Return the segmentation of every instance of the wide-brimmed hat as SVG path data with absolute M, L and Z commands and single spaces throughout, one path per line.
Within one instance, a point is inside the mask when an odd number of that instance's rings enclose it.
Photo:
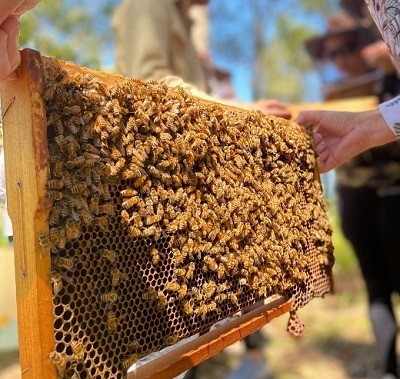
M 329 17 L 327 24 L 327 31 L 325 34 L 311 38 L 305 41 L 305 47 L 310 56 L 314 59 L 321 59 L 325 58 L 325 42 L 330 38 L 345 35 L 347 35 L 356 42 L 357 47 L 361 48 L 377 40 L 370 23 L 364 23 L 356 20 L 346 14 L 340 14 Z

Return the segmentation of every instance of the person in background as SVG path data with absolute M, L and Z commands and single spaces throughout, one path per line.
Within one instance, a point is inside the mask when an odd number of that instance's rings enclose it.
M 392 294 L 400 292 L 400 235 L 397 231 L 396 220 L 400 211 L 400 143 L 394 142 L 387 145 L 368 150 L 358 155 L 336 169 L 338 203 L 342 229 L 345 236 L 351 243 L 358 259 L 368 296 L 369 314 L 379 354 L 380 354 L 384 378 L 398 378 L 396 354 L 396 345 L 397 325 L 393 309 Z M 306 41 L 306 47 L 310 53 L 319 52 L 318 59 L 326 60 L 334 65 L 342 76 L 342 87 L 336 87 L 338 94 L 329 94 L 337 98 L 377 94 L 381 102 L 385 99 L 396 96 L 399 92 L 393 92 L 400 87 L 400 80 L 392 74 L 394 67 L 388 68 L 388 74 L 380 81 L 372 84 L 358 79 L 365 78 L 367 73 L 382 67 L 372 67 L 373 63 L 380 61 L 380 51 L 375 51 L 377 34 L 366 25 L 346 14 L 330 17 L 328 31 L 325 35 Z M 363 52 L 372 47 L 373 51 L 369 52 L 370 58 L 365 60 Z M 384 66 L 390 66 L 390 61 Z
M 380 146 L 395 141 L 400 138 L 400 95 L 392 99 L 380 104 L 378 108 L 370 111 L 358 112 L 325 111 L 317 110 L 300 112 L 296 119 L 299 124 L 315 125 L 313 130 L 315 149 L 318 155 L 317 161 L 320 172 L 323 173 L 341 165 L 360 153 L 373 147 Z M 385 0 L 367 1 L 368 8 L 389 50 L 392 61 L 399 75 L 400 72 L 400 2 Z
M 218 99 L 209 95 L 210 88 L 208 84 L 204 63 L 197 53 L 191 38 L 191 20 L 189 16 L 189 8 L 193 5 L 207 5 L 210 0 L 122 0 L 115 10 L 112 23 L 114 29 L 116 44 L 116 71 L 127 77 L 161 81 L 169 86 L 180 86 L 190 91 L 193 95 L 215 101 L 220 101 L 243 108 L 260 110 L 264 113 L 289 119 L 291 115 L 286 105 L 276 99 L 261 99 L 254 102 L 247 103 Z

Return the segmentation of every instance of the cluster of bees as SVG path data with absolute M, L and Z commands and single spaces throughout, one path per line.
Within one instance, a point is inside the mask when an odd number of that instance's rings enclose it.
M 110 84 L 93 74 L 72 72 L 50 66 L 46 68 L 47 79 L 43 96 L 47 111 L 50 175 L 47 184 L 47 196 L 54 201 L 49 217 L 49 241 L 52 253 L 53 275 L 56 293 L 63 284 L 58 272 L 72 269 L 73 260 L 57 256 L 58 252 L 81 235 L 83 227 L 96 227 L 106 231 L 112 216 L 117 216 L 132 238 L 151 238 L 156 243 L 148 247 L 148 259 L 154 267 L 163 265 L 163 256 L 155 244 L 164 236 L 168 236 L 173 257 L 174 274 L 161 291 L 151 289 L 142 295 L 144 300 L 155 300 L 160 311 L 164 309 L 170 297 L 181 301 L 182 316 L 206 318 L 208 314 L 219 311 L 226 302 L 237 307 L 241 289 L 251 292 L 256 300 L 275 294 L 289 294 L 293 286 L 302 286 L 310 275 L 310 246 L 316 249 L 319 264 L 329 273 L 333 263 L 331 232 L 319 181 L 315 176 L 315 158 L 311 140 L 307 132 L 294 123 L 253 111 L 246 111 L 198 99 L 179 88 L 169 88 L 156 82 L 126 79 Z M 121 280 L 121 274 L 115 266 L 116 253 L 105 249 L 101 253 L 109 263 L 114 288 Z M 101 296 L 105 305 L 114 303 L 116 293 L 114 289 Z M 115 314 L 109 310 L 109 330 L 116 331 Z M 197 285 L 196 278 L 199 273 L 207 278 Z M 112 190 L 117 185 L 121 188 L 116 194 Z

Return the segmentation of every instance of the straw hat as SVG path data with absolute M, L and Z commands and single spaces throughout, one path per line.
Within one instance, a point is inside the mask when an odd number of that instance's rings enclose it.
M 327 22 L 327 32 L 323 35 L 311 38 L 305 41 L 305 47 L 307 51 L 313 59 L 323 59 L 325 56 L 325 41 L 330 38 L 344 35 L 348 35 L 356 41 L 358 47 L 363 47 L 377 40 L 373 32 L 372 32 L 370 23 L 364 23 L 361 21 L 357 21 L 349 15 L 343 13 L 336 15 L 330 17 Z

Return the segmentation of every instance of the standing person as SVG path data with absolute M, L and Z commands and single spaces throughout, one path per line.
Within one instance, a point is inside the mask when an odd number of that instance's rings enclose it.
M 350 112 L 324 111 L 318 110 L 301 112 L 296 120 L 299 124 L 314 124 L 314 136 L 315 148 L 318 155 L 317 159 L 319 170 L 323 173 L 341 165 L 350 159 L 371 147 L 380 146 L 400 139 L 400 95 L 379 105 L 378 109 L 362 112 Z M 400 71 L 400 2 L 389 0 L 367 0 L 368 8 L 390 52 L 391 58 L 399 75 Z
M 242 103 L 234 101 L 225 101 L 209 96 L 209 87 L 207 82 L 206 71 L 191 39 L 190 32 L 191 20 L 189 16 L 189 8 L 193 5 L 207 5 L 210 0 L 122 0 L 113 15 L 113 24 L 116 40 L 116 69 L 118 73 L 128 77 L 149 80 L 158 80 L 170 86 L 181 86 L 188 90 L 194 95 L 216 101 L 221 101 L 236 106 L 248 109 L 255 109 L 267 114 L 287 118 L 292 117 L 286 105 L 275 99 L 262 99 L 249 103 Z
M 351 243 L 358 259 L 368 296 L 369 314 L 385 378 L 397 378 L 398 370 L 396 359 L 396 342 L 397 326 L 391 297 L 393 293 L 400 293 L 400 234 L 396 232 L 397 228 L 395 221 L 400 211 L 400 143 L 394 142 L 391 144 L 368 150 L 351 159 L 336 170 L 339 211 L 343 233 Z M 347 83 L 357 83 L 357 79 L 363 77 L 373 69 L 363 57 L 363 50 L 376 42 L 376 34 L 346 14 L 330 17 L 328 33 L 323 36 L 307 41 L 308 51 L 315 51 L 314 47 L 319 46 L 322 51 L 322 57 L 331 62 L 342 75 L 342 82 L 347 91 L 341 91 L 339 98 L 374 94 L 374 87 L 361 85 L 355 93 Z M 400 80 L 395 76 L 391 87 L 388 80 L 382 81 L 380 86 L 376 88 L 381 102 L 384 96 L 394 96 L 398 93 L 390 93 L 389 89 L 398 87 Z
M 195 48 L 190 37 L 190 20 L 188 11 L 191 4 L 208 3 L 207 0 L 123 0 L 114 12 L 113 23 L 116 39 L 116 68 L 117 72 L 128 77 L 150 80 L 159 80 L 164 78 L 167 84 L 174 83 L 174 77 L 179 77 L 185 82 L 202 91 L 207 92 L 206 76 Z

